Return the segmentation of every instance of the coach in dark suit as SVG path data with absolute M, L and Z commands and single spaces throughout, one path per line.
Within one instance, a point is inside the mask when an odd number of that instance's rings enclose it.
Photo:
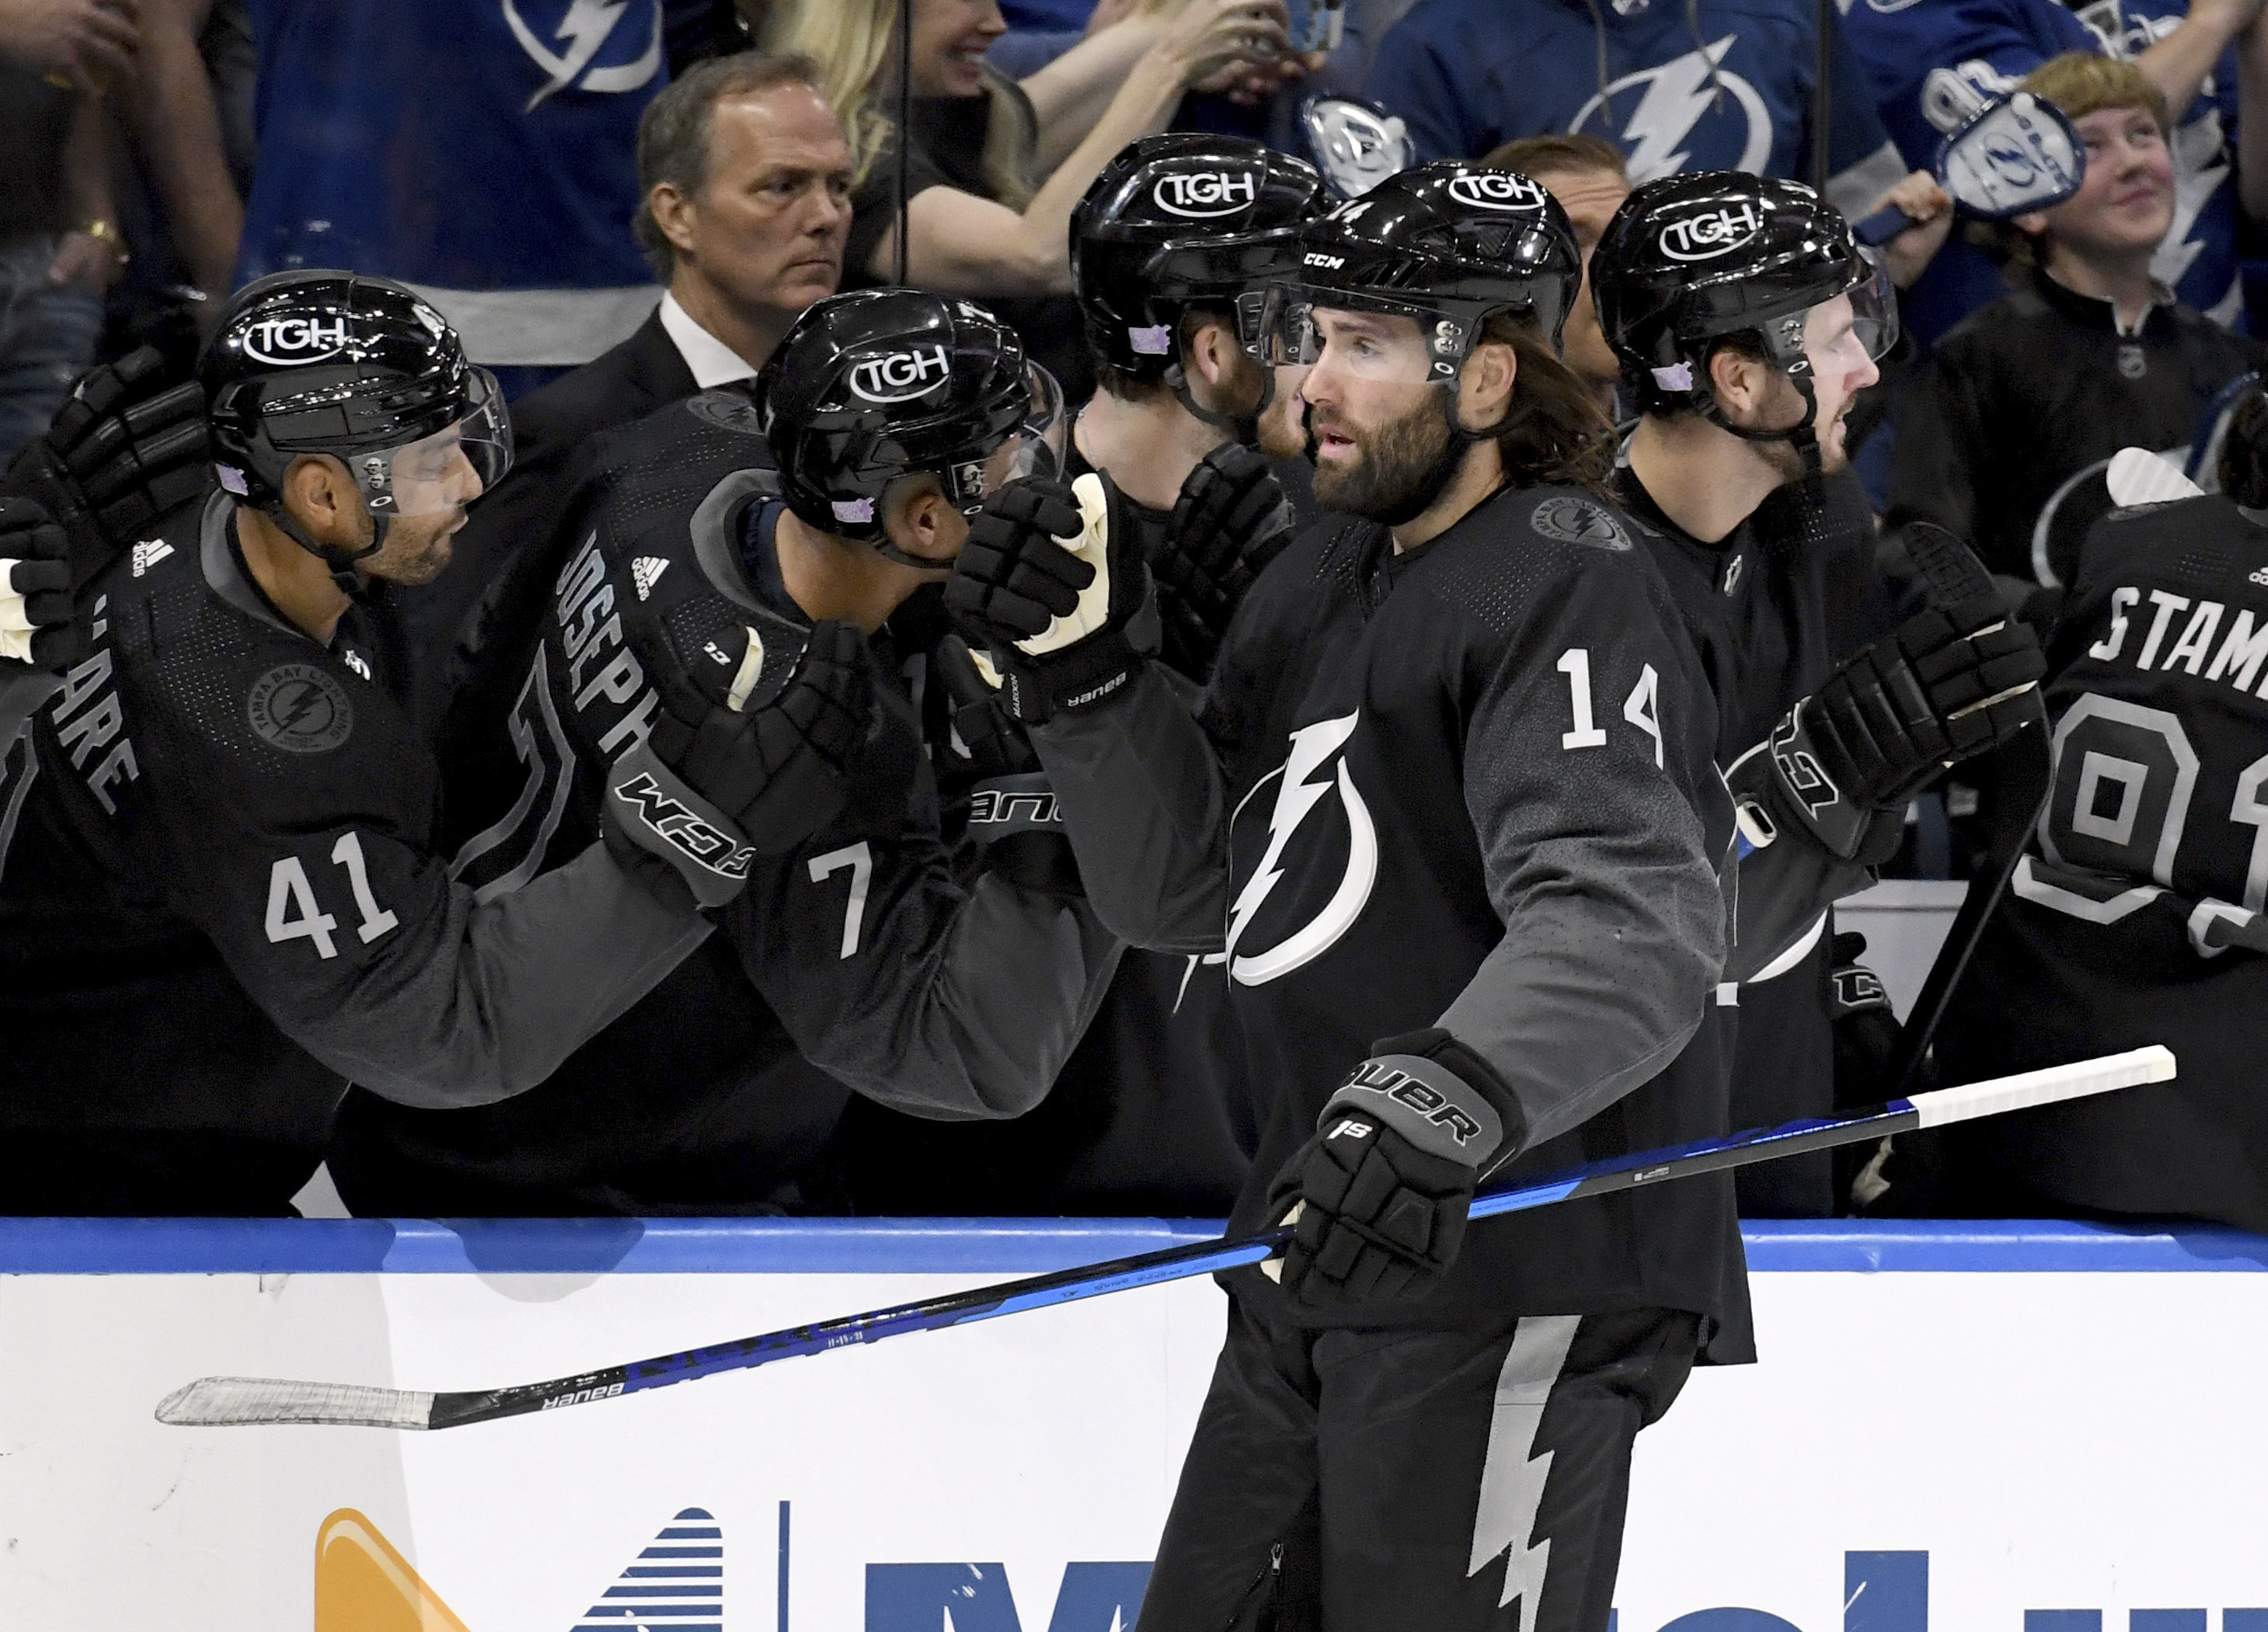
M 571 489 L 575 453 L 595 432 L 635 421 L 670 401 L 752 377 L 787 327 L 806 305 L 836 290 L 850 222 L 850 149 L 821 92 L 819 67 L 803 55 L 751 52 L 703 62 L 655 98 L 642 119 L 637 152 L 644 204 L 632 227 L 666 290 L 658 307 L 627 341 L 512 405 L 516 458 L 510 475 L 472 509 L 446 573 L 400 601 L 414 651 L 420 717 L 433 727 L 464 680 L 470 658 L 455 651 L 475 607 L 523 545 L 546 539 Z

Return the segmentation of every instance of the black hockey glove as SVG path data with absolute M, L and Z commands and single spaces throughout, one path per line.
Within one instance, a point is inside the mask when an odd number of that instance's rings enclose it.
M 738 893 L 757 854 L 784 855 L 821 830 L 843 806 L 850 766 L 872 723 L 875 681 L 866 636 L 856 625 L 828 620 L 802 632 L 784 621 L 766 620 L 768 634 L 747 628 L 737 653 L 720 648 L 720 669 L 732 673 L 720 703 L 688 677 L 661 685 L 663 702 L 647 740 L 615 760 L 607 776 L 607 811 L 628 843 L 670 864 L 702 907 L 720 906 Z M 615 833 L 608 842 L 622 855 Z
M 1326 1103 L 1315 1133 L 1279 1173 L 1270 1191 L 1270 1216 L 1291 1223 L 1294 1231 L 1277 1277 L 1294 1300 L 1308 1303 L 1411 1298 L 1428 1293 L 1455 1260 L 1480 1175 L 1522 1148 L 1527 1126 L 1515 1095 L 1485 1062 L 1443 1030 L 1434 1028 L 1382 1040 Z
M 980 849 L 983 867 L 1026 887 L 1053 894 L 1081 894 L 1079 875 L 1050 783 L 1022 728 L 1006 711 L 998 673 L 958 635 L 946 635 L 935 648 L 934 667 L 951 704 L 954 740 L 948 750 L 960 755 L 968 777 L 965 834 Z
M 84 630 L 74 621 L 67 538 L 41 505 L 24 497 L 0 497 L 0 679 L 11 678 L 25 669 L 59 673 L 86 655 Z
M 1833 937 L 1828 1008 L 1833 1032 L 1835 1104 L 1839 1107 L 1860 1107 L 1881 1101 L 1896 1086 L 1883 1080 L 1883 1074 L 1897 1048 L 1901 1028 L 1885 987 L 1874 972 L 1858 962 L 1867 948 L 1864 935 L 1847 931 Z
M 157 349 L 145 346 L 82 376 L 45 432 L 20 452 L 0 486 L 29 496 L 46 507 L 68 536 L 74 585 L 85 583 L 169 511 L 209 488 L 213 481 L 203 393 L 194 379 L 169 364 Z
M 1219 447 L 1194 468 L 1182 485 L 1169 522 L 1163 548 L 1150 562 L 1156 583 L 1161 629 L 1160 658 L 1195 680 L 1207 678 L 1231 619 L 1256 578 L 1292 539 L 1295 515 L 1264 455 L 1237 443 Z
M 1156 645 L 1156 614 L 1137 531 L 1110 478 L 1099 473 L 1081 475 L 1072 486 L 1036 479 L 1012 483 L 990 497 L 969 530 L 946 589 L 946 606 L 972 642 L 988 649 L 1003 678 L 1010 714 L 1028 724 L 1099 703 L 1121 691 Z
M 2046 667 L 2036 637 L 2029 627 L 2010 616 L 1983 565 L 1965 546 L 1942 529 L 1921 525 L 1907 531 L 1908 551 L 1928 583 L 1932 604 L 1887 636 L 1849 660 L 1775 727 L 1769 742 L 1771 820 L 1796 820 L 1835 856 L 1868 865 L 1879 864 L 1896 849 L 1906 803 L 1945 767 L 1999 747 L 2027 726 L 2045 724 L 2038 685 Z

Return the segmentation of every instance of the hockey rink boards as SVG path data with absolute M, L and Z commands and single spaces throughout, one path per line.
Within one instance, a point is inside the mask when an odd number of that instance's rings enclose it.
M 166 1628 L 174 1632 L 533 1632 L 702 1627 L 755 1632 L 1124 1632 L 1131 1618 L 1220 1333 L 1221 1296 L 1209 1283 L 1182 1283 L 529 1416 L 424 1434 L 339 1428 L 169 1429 L 151 1415 L 158 1399 L 193 1377 L 223 1372 L 446 1389 L 513 1384 L 1192 1238 L 1203 1228 L 1136 1223 L 898 1225 L 601 1221 L 583 1224 L 11 1221 L 0 1224 L 0 1626 Z M 1668 1418 L 1639 1440 L 1616 1632 L 2268 1632 L 2268 1242 L 2217 1231 L 2173 1237 L 2060 1226 L 1837 1224 L 1751 1226 L 1760 1365 L 1698 1371 Z

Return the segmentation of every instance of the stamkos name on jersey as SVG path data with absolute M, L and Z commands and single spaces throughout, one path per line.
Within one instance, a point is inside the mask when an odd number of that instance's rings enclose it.
M 649 684 L 638 658 L 625 646 L 622 620 L 615 609 L 615 587 L 607 580 L 606 564 L 593 533 L 555 583 L 555 619 L 567 663 L 566 688 L 579 716 L 603 700 L 628 709 L 598 738 L 599 750 L 611 759 L 645 741 L 660 703 L 659 690 Z M 612 652 L 607 663 L 585 681 L 585 673 L 601 653 Z
M 62 748 L 70 754 L 72 767 L 82 773 L 86 787 L 109 816 L 120 814 L 109 789 L 123 782 L 138 779 L 138 765 L 131 740 L 125 733 L 125 714 L 114 680 L 113 656 L 107 646 L 100 646 L 68 673 L 49 715 Z M 107 594 L 95 600 L 92 634 L 96 641 L 103 640 L 107 632 Z M 88 768 L 98 750 L 108 749 Z
M 2228 633 L 2214 644 L 2228 607 L 2222 602 L 2149 590 L 2146 596 L 2154 609 L 2146 633 L 2131 659 L 2137 670 L 2166 673 L 2177 667 L 2209 681 L 2225 681 L 2236 688 L 2268 699 L 2268 678 L 2263 678 L 2256 691 L 2253 684 L 2268 656 L 2268 618 L 2256 625 L 2253 611 L 2237 606 Z M 2106 662 L 2120 661 L 2129 642 L 2133 617 L 2145 599 L 2145 592 L 2135 586 L 2115 587 L 2110 599 L 2110 626 L 2104 636 L 2088 649 L 2088 657 Z M 2169 648 L 2165 643 L 2176 615 L 2186 613 L 2180 632 Z

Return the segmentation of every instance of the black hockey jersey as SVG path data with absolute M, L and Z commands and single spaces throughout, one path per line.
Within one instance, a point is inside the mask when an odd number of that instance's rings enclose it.
M 1439 1023 L 1485 1056 L 1520 1095 L 1535 1142 L 1499 1180 L 1724 1131 L 1727 1037 L 1710 999 L 1724 948 L 1732 806 L 1713 768 L 1714 705 L 1659 574 L 1624 519 L 1581 491 L 1551 488 L 1498 492 L 1432 544 L 1396 556 L 1382 526 L 1340 519 L 1312 528 L 1265 572 L 1234 621 L 1196 731 L 1153 671 L 1117 702 L 1034 729 L 1105 919 L 1147 944 L 1200 955 L 1226 979 L 1246 1038 L 1246 1071 L 1265 1109 L 1262 1141 L 1232 1227 L 1264 1228 L 1270 1180 L 1312 1132 L 1324 1100 L 1377 1040 Z M 1476 1226 L 1444 1286 L 1417 1304 L 1351 1306 L 1315 1319 L 1333 1326 L 1452 1325 L 1476 1312 L 1683 1307 L 1712 1317 L 1720 1360 L 1748 1354 L 1745 1285 L 1729 1181 L 1713 1177 L 1517 1216 Z M 1239 1298 L 1280 1300 L 1273 1283 L 1249 1269 L 1231 1277 Z
M 1251 1099 L 1233 1063 L 1241 1055 L 1235 1019 L 1219 967 L 1205 971 L 1194 958 L 1135 947 L 1125 950 L 1103 1003 L 1044 1101 L 1014 1120 L 946 1129 L 872 1106 L 853 1106 L 845 1120 L 841 1152 L 858 1209 L 909 1213 L 1213 1217 L 1228 1210 L 1246 1179 L 1257 1132 Z M 1125 511 L 1140 533 L 1145 560 L 1162 549 L 1171 513 L 1127 500 Z M 1159 659 L 1188 681 L 1192 698 L 1211 657 L 1168 642 Z M 1094 469 L 1074 441 L 1067 452 L 1067 477 Z
M 2268 1106 L 2263 1103 L 2260 1063 L 2268 1041 L 2268 528 L 2217 496 L 2117 513 L 2093 530 L 2049 654 L 2054 776 L 2048 807 L 1949 1006 L 1935 1049 L 1940 1077 L 1957 1083 L 2162 1042 L 2178 1056 L 2177 1079 L 1945 1130 L 1964 1206 L 2190 1216 L 2268 1231 Z
M 1848 657 L 1889 627 L 1888 598 L 1874 566 L 1874 520 L 1855 476 L 1816 477 L 1778 488 L 1730 534 L 1711 545 L 1690 537 L 1663 513 L 1627 465 L 1617 473 L 1617 492 L 1662 570 L 1718 704 L 1718 764 L 1728 768 L 1764 744 L 1775 724 Z M 1802 925 L 1791 945 L 1741 947 L 1740 966 L 1753 971 L 1737 985 L 1738 1021 L 1732 1094 L 1733 1123 L 1746 1128 L 1828 1114 L 1834 1106 L 1834 1057 L 1827 993 L 1830 895 L 1815 869 L 1793 878 L 1766 852 L 1743 861 L 1740 882 L 1742 930 L 1764 935 L 1764 923 Z M 1743 1217 L 1828 1217 L 1837 1212 L 1830 1158 L 1824 1154 L 1784 1159 L 1742 1171 L 1735 1180 Z M 1852 870 L 1827 878 L 1831 889 L 1866 882 Z M 1762 910 L 1773 892 L 1784 897 L 1769 915 Z M 1787 833 L 1780 842 L 1793 849 L 1801 835 Z
M 520 1103 L 431 1116 L 355 1100 L 334 1169 L 356 1204 L 415 1187 L 485 1195 L 489 1205 L 594 1210 L 730 1209 L 809 1203 L 796 1187 L 855 1092 L 932 1119 L 1013 1115 L 1044 1094 L 1099 1000 L 1119 950 L 1085 903 L 983 874 L 964 886 L 949 863 L 918 724 L 887 634 L 878 643 L 878 724 L 855 766 L 843 812 L 814 839 L 786 856 L 758 857 L 743 893 L 718 915 L 733 959 L 695 959 Z M 720 700 L 736 676 L 746 629 L 762 645 L 759 695 L 795 658 L 805 618 L 782 584 L 771 541 L 780 511 L 767 445 L 740 392 L 696 395 L 602 439 L 550 549 L 529 554 L 518 568 L 543 586 L 528 629 L 498 632 L 497 652 L 533 650 L 508 717 L 495 723 L 489 765 L 510 767 L 464 789 L 473 831 L 455 864 L 485 894 L 508 894 L 595 830 L 604 767 L 651 731 L 662 682 L 693 686 Z
M 182 1210 L 276 1210 L 313 1169 L 342 1076 L 410 1103 L 468 1104 L 502 1098 L 543 1078 L 573 1043 L 621 1012 L 708 934 L 705 922 L 661 906 L 594 844 L 513 901 L 482 903 L 453 880 L 437 849 L 438 773 L 401 707 L 398 643 L 379 605 L 350 607 L 328 646 L 313 640 L 274 609 L 245 567 L 227 496 L 177 512 L 99 577 L 83 597 L 92 651 L 40 706 L 10 752 L 12 786 L 0 841 L 0 915 L 14 1039 L 0 1123 L 13 1129 L 110 1131 L 123 1169 L 147 1163 L 150 1194 Z M 250 1165 L 195 1171 L 217 1152 L 241 1149 Z

